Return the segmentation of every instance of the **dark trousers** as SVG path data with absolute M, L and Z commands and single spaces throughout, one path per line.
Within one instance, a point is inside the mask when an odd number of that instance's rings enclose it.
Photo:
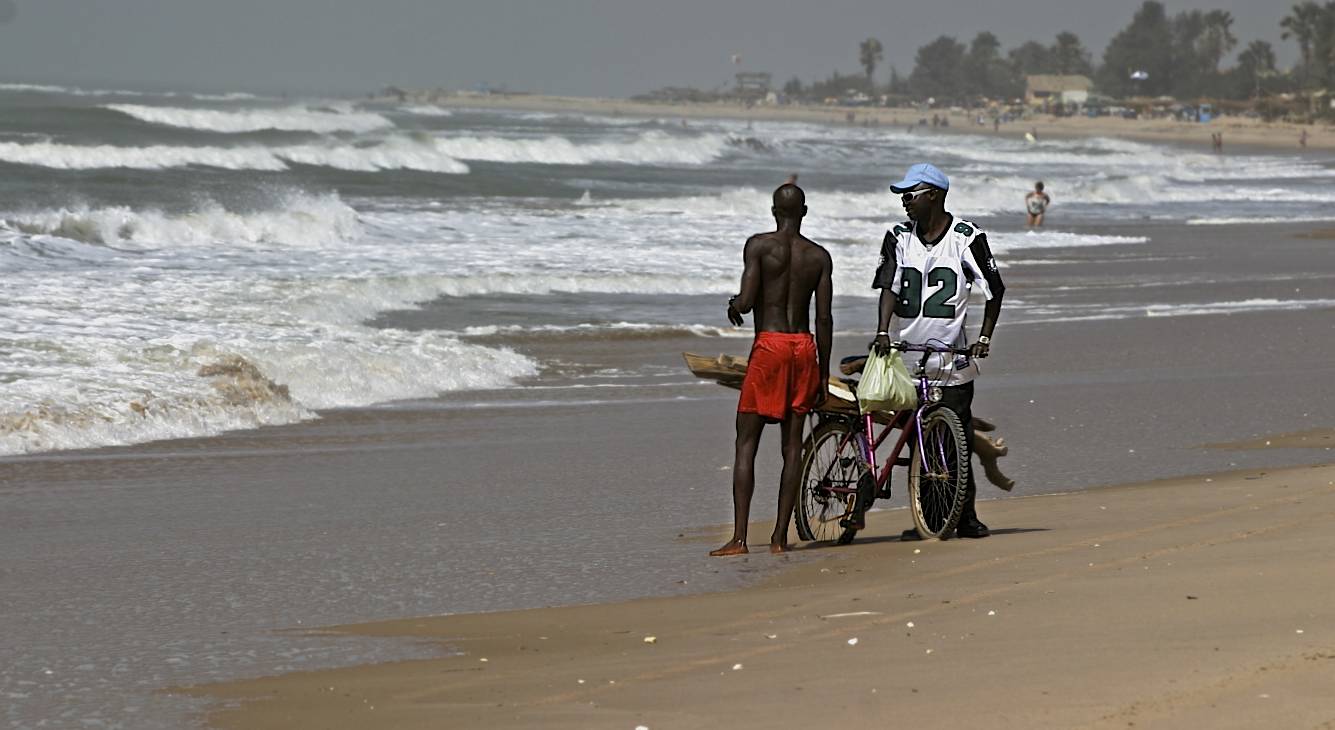
M 965 433 L 965 451 L 966 461 L 970 466 L 968 474 L 967 496 L 961 519 L 962 523 L 976 518 L 975 502 L 976 498 L 976 486 L 972 462 L 974 431 L 971 414 L 971 405 L 974 393 L 974 381 L 959 385 L 943 387 L 940 403 L 955 412 L 960 419 Z

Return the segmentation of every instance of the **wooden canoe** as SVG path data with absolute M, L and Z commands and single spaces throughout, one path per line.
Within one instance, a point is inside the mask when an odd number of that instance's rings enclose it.
M 746 371 L 748 358 L 724 354 L 713 357 L 687 352 L 682 352 L 687 366 L 694 375 L 703 379 L 712 380 L 726 387 L 740 390 Z M 845 383 L 832 376 L 827 384 L 829 396 L 820 410 L 845 414 L 856 414 L 858 409 L 854 394 Z

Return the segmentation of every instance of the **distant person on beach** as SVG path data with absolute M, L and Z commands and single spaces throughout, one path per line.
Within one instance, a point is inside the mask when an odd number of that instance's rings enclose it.
M 790 182 L 774 190 L 772 210 L 777 230 L 754 235 L 745 244 L 741 292 L 728 300 L 727 317 L 737 327 L 744 323 L 743 315 L 754 310 L 755 335 L 737 409 L 735 462 L 733 472 L 734 531 L 730 540 L 710 556 L 746 555 L 750 504 L 754 489 L 754 463 L 759 440 L 766 423 L 780 423 L 783 459 L 775 529 L 770 540 L 771 553 L 787 552 L 788 529 L 798 495 L 805 415 L 820 405 L 826 397 L 833 326 L 831 258 L 826 250 L 802 235 L 799 228 L 807 211 L 803 190 Z M 810 312 L 813 296 L 815 300 L 815 338 L 810 332 Z
M 944 173 L 931 164 L 912 165 L 904 179 L 892 185 L 890 190 L 899 196 L 910 221 L 898 224 L 884 236 L 880 261 L 872 286 L 881 290 L 878 311 L 878 330 L 871 346 L 888 352 L 895 331 L 895 339 L 917 345 L 940 344 L 969 349 L 970 355 L 954 359 L 954 368 L 945 368 L 947 356 L 935 355 L 928 359 L 928 375 L 950 373 L 942 388 L 941 403 L 957 413 L 965 430 L 966 459 L 971 458 L 974 433 L 971 407 L 978 368 L 976 360 L 988 357 L 991 338 L 1000 312 L 1004 287 L 985 234 L 974 223 L 956 217 L 944 209 L 950 182 Z M 975 507 L 976 482 L 970 469 L 964 511 L 956 530 L 957 537 L 984 538 L 991 532 L 978 518 Z M 986 301 L 980 336 L 969 346 L 964 325 L 972 289 L 980 290 Z M 909 528 L 900 537 L 905 540 L 920 539 L 916 529 Z
M 1212 133 L 1211 137 L 1212 141 L 1212 150 L 1216 153 L 1222 154 L 1223 150 L 1223 142 L 1222 133 Z
M 1299 144 L 1300 148 L 1306 148 L 1308 139 L 1308 133 L 1306 129 L 1300 131 Z
M 1045 191 L 1045 187 L 1043 181 L 1037 181 L 1034 190 L 1028 193 L 1025 198 L 1025 203 L 1027 214 L 1027 226 L 1042 226 L 1046 210 L 1051 203 L 1051 198 Z

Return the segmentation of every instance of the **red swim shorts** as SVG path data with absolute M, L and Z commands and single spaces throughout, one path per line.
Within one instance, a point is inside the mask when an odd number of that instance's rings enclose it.
M 738 406 L 738 413 L 755 413 L 770 421 L 782 421 L 790 412 L 804 414 L 811 410 L 820 387 L 818 361 L 815 341 L 810 333 L 759 332 L 756 337 L 751 352 Z

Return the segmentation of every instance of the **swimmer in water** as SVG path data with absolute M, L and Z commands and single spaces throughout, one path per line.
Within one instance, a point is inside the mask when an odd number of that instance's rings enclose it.
M 1027 194 L 1025 198 L 1025 204 L 1027 212 L 1027 226 L 1042 226 L 1046 209 L 1051 203 L 1050 196 L 1044 192 L 1044 183 L 1038 180 L 1035 184 L 1035 189 Z

